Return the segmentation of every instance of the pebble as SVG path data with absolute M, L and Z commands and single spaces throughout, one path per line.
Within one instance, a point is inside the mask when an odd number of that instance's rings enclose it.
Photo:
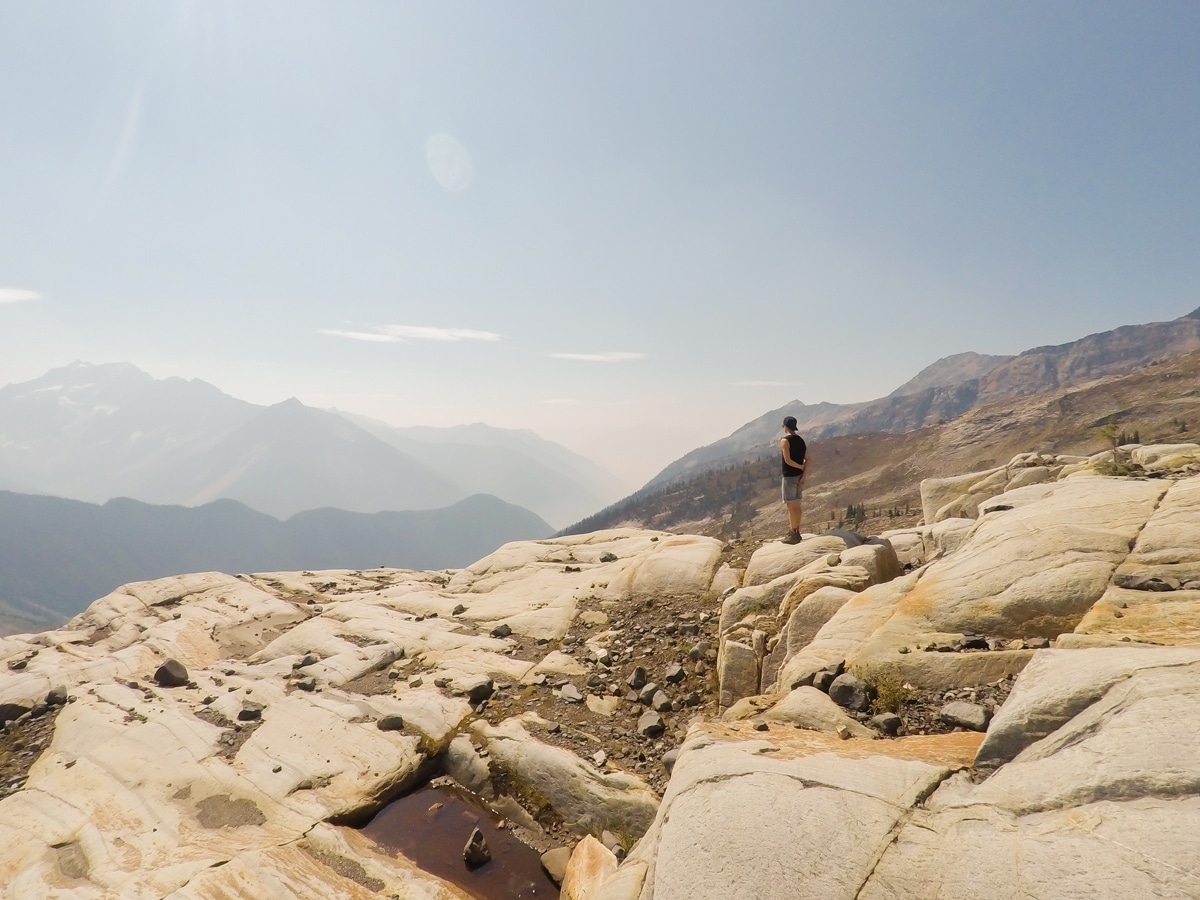
M 568 683 L 561 688 L 560 694 L 563 700 L 573 703 L 581 703 L 584 698 L 581 692 L 572 684 Z
M 189 682 L 189 676 L 186 667 L 176 659 L 167 659 L 154 673 L 154 680 L 159 686 L 167 688 L 184 686 Z
M 473 870 L 482 866 L 492 859 L 490 850 L 480 830 L 475 827 L 463 850 L 463 859 L 468 868 Z

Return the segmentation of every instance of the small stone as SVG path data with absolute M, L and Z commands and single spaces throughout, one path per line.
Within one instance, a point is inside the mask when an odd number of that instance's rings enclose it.
M 755 731 L 764 732 L 769 730 L 769 726 L 767 722 L 763 721 L 757 721 L 752 726 Z
M 885 712 L 872 717 L 868 723 L 870 726 L 883 734 L 890 736 L 895 736 L 898 732 L 903 722 L 898 715 L 890 712 Z
M 990 711 L 986 707 L 964 701 L 954 701 L 944 705 L 939 712 L 940 719 L 947 724 L 978 732 L 984 732 L 991 717 Z
M 661 762 L 665 770 L 669 774 L 672 772 L 679 755 L 679 748 L 673 748 L 662 755 Z
M 633 690 L 638 690 L 646 685 L 648 676 L 645 668 L 641 666 L 636 666 L 626 678 L 626 682 Z
M 1031 638 L 1026 641 L 1026 646 L 1031 649 L 1045 649 L 1050 646 L 1050 642 L 1048 638 L 1042 637 L 1037 637 L 1035 638 Z
M 451 614 L 455 616 L 460 615 L 465 612 L 467 608 L 462 603 L 456 605 L 453 609 Z
M 561 688 L 560 695 L 563 700 L 573 703 L 582 703 L 584 698 L 581 692 L 572 684 L 568 683 Z
M 412 675 L 408 680 L 409 687 L 417 688 L 423 686 L 424 680 L 421 675 Z
M 638 698 L 639 702 L 648 705 L 652 702 L 654 696 L 659 690 L 656 683 L 651 682 L 644 685 L 638 693 Z
M 463 850 L 463 859 L 469 869 L 477 869 L 491 860 L 491 854 L 483 835 L 479 828 L 475 828 Z
M 704 658 L 711 645 L 708 641 L 700 641 L 691 648 L 688 653 L 688 658 L 693 661 L 698 661 Z
M 605 750 L 601 749 L 596 752 L 593 756 L 593 760 L 596 765 L 601 767 L 604 766 L 607 761 L 607 754 Z
M 638 720 L 636 728 L 639 733 L 650 738 L 655 738 L 661 736 L 665 730 L 665 726 L 661 716 L 656 712 L 651 710 L 644 713 Z
M 59 686 L 50 690 L 45 699 L 45 703 L 49 706 L 61 706 L 67 704 L 67 687 Z
M 154 672 L 154 680 L 159 686 L 168 688 L 185 686 L 188 682 L 189 678 L 187 670 L 180 662 L 174 659 L 168 659 Z
M 492 629 L 490 633 L 492 637 L 499 638 L 504 638 L 509 637 L 512 633 L 511 627 L 505 623 L 501 623 Z
M 277 764 L 272 767 L 272 773 L 279 774 L 282 770 L 282 765 Z
M 245 701 L 242 708 L 237 715 L 237 719 L 241 721 L 256 721 L 261 719 L 262 713 L 265 707 L 261 703 L 250 701 Z
M 677 684 L 686 678 L 686 673 L 682 665 L 674 664 L 667 668 L 664 679 L 668 684 Z
M 455 687 L 454 693 L 466 696 L 470 703 L 474 706 L 490 698 L 496 690 L 492 679 L 486 675 L 480 674 L 462 679 Z
M 612 832 L 606 830 L 601 833 L 601 843 L 619 860 L 623 859 L 626 854 L 626 850 L 619 840 Z
M 402 716 L 395 714 L 392 714 L 383 716 L 377 720 L 376 724 L 378 729 L 382 731 L 399 731 L 404 729 L 404 721 Z
M 828 693 L 830 687 L 837 676 L 830 670 L 820 670 L 813 677 L 812 686 L 824 692 Z
M 316 690 L 317 684 L 315 677 L 311 676 L 306 676 L 297 680 L 295 683 L 298 689 L 307 692 L 312 692 Z
M 844 725 L 839 725 L 836 730 L 836 733 L 839 738 L 843 740 L 847 740 L 851 737 L 851 733 L 848 727 Z
M 855 711 L 861 711 L 866 709 L 870 701 L 870 692 L 866 682 L 854 675 L 847 673 L 838 676 L 830 685 L 828 692 L 831 700 L 844 708 Z
M 618 557 L 613 553 L 607 551 L 601 555 L 599 559 L 600 563 L 606 563 L 618 561 Z
M 649 705 L 654 710 L 658 712 L 668 712 L 672 710 L 672 701 L 663 691 L 659 690 L 652 697 Z
M 547 675 L 543 672 L 542 673 L 538 673 L 531 678 L 533 685 L 545 685 L 547 681 Z
M 564 880 L 568 863 L 572 854 L 572 848 L 566 847 L 558 847 L 547 851 L 541 855 L 540 859 L 542 866 L 553 881 L 560 886 Z
M 319 661 L 318 657 L 310 653 L 304 655 L 300 660 L 293 664 L 293 668 L 296 669 L 303 668 L 309 666 L 314 665 Z

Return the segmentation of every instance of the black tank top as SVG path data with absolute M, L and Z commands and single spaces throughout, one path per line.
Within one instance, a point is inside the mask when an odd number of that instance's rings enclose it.
M 783 475 L 793 477 L 803 475 L 806 452 L 806 445 L 802 437 L 796 434 L 786 434 L 785 438 L 789 444 L 790 455 L 792 459 L 800 464 L 801 468 L 792 467 L 781 457 Z

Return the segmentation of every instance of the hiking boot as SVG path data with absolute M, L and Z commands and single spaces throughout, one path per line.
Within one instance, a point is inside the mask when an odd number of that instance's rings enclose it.
M 785 544 L 797 544 L 801 542 L 801 534 L 797 531 L 791 531 L 781 542 Z

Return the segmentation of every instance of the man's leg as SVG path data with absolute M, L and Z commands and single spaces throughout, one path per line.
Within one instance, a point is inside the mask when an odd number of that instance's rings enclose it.
M 794 500 L 786 503 L 790 531 L 799 532 L 802 522 L 802 500 Z

